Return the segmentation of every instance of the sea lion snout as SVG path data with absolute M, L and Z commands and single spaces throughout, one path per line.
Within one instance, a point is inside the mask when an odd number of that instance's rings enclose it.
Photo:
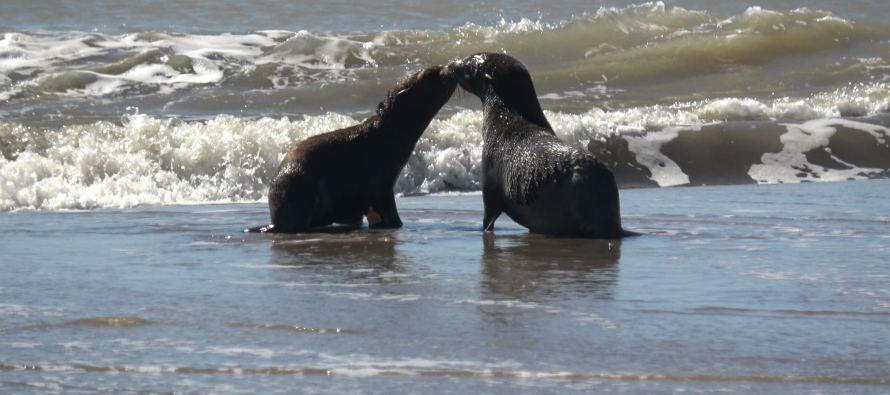
M 446 67 L 456 78 L 460 80 L 466 78 L 466 73 L 464 61 L 465 60 L 460 59 L 449 62 Z
M 480 75 L 482 72 L 482 66 L 485 62 L 485 54 L 478 54 L 463 59 L 455 60 L 449 63 L 447 67 L 450 72 L 456 79 L 458 84 L 465 90 L 475 95 L 484 100 L 484 88 L 486 76 L 489 80 L 491 78 L 487 75 Z

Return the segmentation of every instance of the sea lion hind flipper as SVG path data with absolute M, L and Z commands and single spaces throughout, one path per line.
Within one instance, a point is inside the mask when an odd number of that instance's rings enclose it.
M 395 202 L 395 197 L 392 192 L 390 187 L 383 192 L 383 197 L 380 202 L 368 208 L 366 215 L 369 223 L 369 227 L 374 228 L 400 228 L 403 224 L 398 214 Z M 374 220 L 372 223 L 372 215 Z
M 319 184 L 300 174 L 291 174 L 285 178 L 285 183 L 275 179 L 269 193 L 270 212 L 272 227 L 276 233 L 295 233 L 305 231 L 314 226 L 324 226 L 318 223 L 319 216 L 321 192 Z
M 621 236 L 619 237 L 632 237 L 641 236 L 645 234 L 645 233 L 636 232 L 627 230 L 622 228 L 621 232 Z
M 270 224 L 271 225 L 267 225 L 249 228 L 243 230 L 244 233 L 276 233 L 274 225 Z
M 567 196 L 572 208 L 573 216 L 578 221 L 580 233 L 585 237 L 609 239 L 622 237 L 624 233 L 621 222 L 619 197 L 616 183 L 612 174 L 597 162 L 593 162 L 594 167 L 588 167 L 583 170 L 574 172 Z

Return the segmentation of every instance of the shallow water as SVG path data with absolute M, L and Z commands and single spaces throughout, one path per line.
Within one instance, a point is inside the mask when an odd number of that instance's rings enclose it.
M 494 236 L 481 234 L 481 196 L 473 194 L 398 198 L 404 229 L 383 231 L 347 228 L 305 235 L 243 234 L 240 229 L 264 223 L 269 213 L 263 204 L 226 204 L 4 213 L 0 224 L 0 393 L 180 392 L 215 393 L 376 393 L 410 392 L 463 393 L 715 392 L 772 393 L 884 393 L 890 384 L 890 280 L 886 259 L 890 246 L 890 180 L 849 182 L 623 190 L 621 195 L 624 226 L 645 235 L 618 241 L 553 238 L 529 234 L 505 217 L 498 220 Z

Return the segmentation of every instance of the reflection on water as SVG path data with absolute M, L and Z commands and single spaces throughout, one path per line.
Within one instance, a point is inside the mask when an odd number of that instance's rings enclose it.
M 564 299 L 570 295 L 578 293 L 599 299 L 612 299 L 612 289 L 618 280 L 618 264 L 621 254 L 621 240 L 599 240 L 549 237 L 529 233 L 509 236 L 484 235 L 482 283 L 486 292 L 511 298 L 537 300 L 543 298 Z
M 379 280 L 380 272 L 391 272 L 398 273 L 404 271 L 396 252 L 397 236 L 395 229 L 372 230 L 348 226 L 336 226 L 317 232 L 306 234 L 274 235 L 275 239 L 271 245 L 270 265 L 310 269 L 320 275 L 337 274 L 339 281 L 360 280 L 366 281 Z

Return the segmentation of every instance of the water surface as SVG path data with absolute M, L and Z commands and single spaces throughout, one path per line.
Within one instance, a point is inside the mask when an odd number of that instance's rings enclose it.
M 836 183 L 623 190 L 624 226 L 646 235 L 622 240 L 565 239 L 532 235 L 506 218 L 499 219 L 493 236 L 480 233 L 482 211 L 480 195 L 408 197 L 396 200 L 406 227 L 387 231 L 345 228 L 305 235 L 241 234 L 240 229 L 263 222 L 269 211 L 261 204 L 191 205 L 81 211 L 6 213 L 0 217 L 0 390 L 11 393 L 248 392 L 392 393 L 418 389 L 440 393 L 533 391 L 555 393 L 630 392 L 883 393 L 890 382 L 890 335 L 890 283 L 886 258 L 890 245 L 890 209 L 886 200 L 887 180 Z

